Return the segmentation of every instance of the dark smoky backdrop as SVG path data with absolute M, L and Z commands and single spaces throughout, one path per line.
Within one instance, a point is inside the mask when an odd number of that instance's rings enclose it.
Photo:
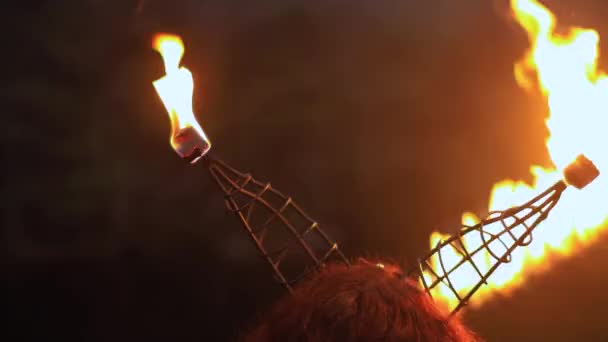
M 234 218 L 225 210 L 222 197 L 203 167 L 187 165 L 169 148 L 169 119 L 151 84 L 164 73 L 160 56 L 150 48 L 154 32 L 181 34 L 187 47 L 183 62 L 195 76 L 194 112 L 214 143 L 213 153 L 241 170 L 248 171 L 290 195 L 336 239 L 348 256 L 387 257 L 408 266 L 429 248 L 428 235 L 435 229 L 454 233 L 465 209 L 484 215 L 492 183 L 507 178 L 531 180 L 528 169 L 531 164 L 550 165 L 545 147 L 547 107 L 542 97 L 519 90 L 512 75 L 513 64 L 527 48 L 526 34 L 510 19 L 507 0 L 353 1 L 256 0 L 37 1 L 3 5 L 2 36 L 2 135 L 2 308 L 8 329 L 2 329 L 3 340 L 148 341 L 221 341 L 235 338 L 258 315 L 283 293 Z M 608 341 L 604 318 L 608 313 L 605 267 L 608 257 L 605 237 L 569 259 L 554 260 L 549 271 L 528 278 L 523 286 L 508 295 L 500 294 L 480 308 L 467 311 L 463 319 L 487 341 Z M 604 1 L 545 1 L 564 24 L 594 27 L 606 37 L 608 6 Z

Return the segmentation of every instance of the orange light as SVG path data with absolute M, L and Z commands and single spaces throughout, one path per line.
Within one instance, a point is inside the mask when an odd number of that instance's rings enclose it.
M 546 121 L 550 134 L 547 140 L 547 147 L 555 167 L 547 168 L 532 165 L 531 170 L 535 180 L 532 184 L 509 180 L 497 183 L 491 191 L 488 211 L 505 209 L 525 202 L 563 177 L 562 172 L 581 152 L 590 158 L 601 171 L 608 167 L 608 153 L 604 150 L 608 143 L 608 135 L 605 131 L 608 127 L 608 77 L 597 68 L 599 34 L 593 30 L 572 27 L 565 35 L 555 33 L 556 19 L 550 11 L 535 0 L 510 0 L 514 18 L 526 30 L 531 46 L 522 59 L 515 64 L 514 71 L 516 80 L 523 89 L 540 92 L 547 98 L 550 114 Z M 470 302 L 474 307 L 485 301 L 498 291 L 505 293 L 521 284 L 529 274 L 547 269 L 556 256 L 566 256 L 575 253 L 578 248 L 595 240 L 608 224 L 608 182 L 600 177 L 580 192 L 572 191 L 564 193 L 560 201 L 546 220 L 534 231 L 534 239 L 528 247 L 515 249 L 510 263 L 502 264 L 489 279 L 489 285 L 480 287 Z M 469 290 L 477 283 L 479 277 L 470 275 L 464 266 L 452 278 L 454 286 L 459 293 Z M 432 292 L 433 297 L 453 308 L 459 302 L 448 286 L 438 285 Z M 445 263 L 455 262 L 463 257 L 456 252 L 448 250 L 443 255 Z M 489 256 L 481 254 L 475 262 L 482 267 L 490 267 L 492 261 Z M 471 225 L 479 220 L 470 214 L 464 214 L 462 222 Z M 444 236 L 434 232 L 431 236 L 431 249 Z M 478 245 L 470 233 L 471 237 L 464 244 Z M 439 260 L 431 260 L 432 266 L 437 269 Z M 430 279 L 430 274 L 424 274 L 425 279 Z
M 183 158 L 195 162 L 209 150 L 211 145 L 203 130 L 199 125 L 194 114 L 192 105 L 193 89 L 193 80 L 191 72 L 187 69 L 179 66 L 184 52 L 184 44 L 179 36 L 167 34 L 157 34 L 153 40 L 153 48 L 161 54 L 164 62 L 166 75 L 153 82 L 154 86 L 170 117 L 172 129 L 170 143 L 174 150 Z

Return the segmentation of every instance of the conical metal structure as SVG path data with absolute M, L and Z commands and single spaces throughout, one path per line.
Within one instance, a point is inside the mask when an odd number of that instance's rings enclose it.
M 316 222 L 301 209 L 292 199 L 272 187 L 270 183 L 265 183 L 255 179 L 252 175 L 240 172 L 222 161 L 206 155 L 203 160 L 213 178 L 224 194 L 226 207 L 237 216 L 247 234 L 282 286 L 291 292 L 294 284 L 329 261 L 334 260 L 349 264 L 348 260 L 340 250 L 337 243 L 329 238 Z
M 458 305 L 453 310 L 453 314 L 461 309 L 471 297 L 488 279 L 500 265 L 511 261 L 511 254 L 516 248 L 529 245 L 532 241 L 532 234 L 535 228 L 542 222 L 557 203 L 562 193 L 567 187 L 564 182 L 560 181 L 536 197 L 525 204 L 502 211 L 491 212 L 484 220 L 472 226 L 465 226 L 455 235 L 446 240 L 440 242 L 426 255 L 419 260 L 419 269 L 414 271 L 418 274 L 425 290 L 432 296 L 432 290 L 441 285 L 448 288 L 458 301 Z M 475 272 L 467 272 L 468 277 L 472 275 L 476 277 L 477 283 L 472 287 L 465 290 L 459 290 L 454 284 L 456 276 L 466 268 Z M 450 253 L 449 259 L 444 256 L 445 252 Z M 486 255 L 490 256 L 489 268 Z
M 417 276 L 425 289 L 431 296 L 437 287 L 448 290 L 458 302 L 452 311 L 452 315 L 465 306 L 469 300 L 482 285 L 487 284 L 488 278 L 503 264 L 510 262 L 512 253 L 516 248 L 529 245 L 533 238 L 533 232 L 547 217 L 569 185 L 581 189 L 594 180 L 600 173 L 589 159 L 581 155 L 564 170 L 565 179 L 558 182 L 537 196 L 525 203 L 505 210 L 490 212 L 487 217 L 477 224 L 470 226 L 465 225 L 456 235 L 440 242 L 426 255 L 419 259 L 417 268 L 407 274 Z M 474 286 L 457 286 L 462 277 L 466 277 L 465 282 Z

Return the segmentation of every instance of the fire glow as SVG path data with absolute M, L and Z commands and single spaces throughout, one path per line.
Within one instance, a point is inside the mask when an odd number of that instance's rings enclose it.
M 551 168 L 532 166 L 531 171 L 535 179 L 532 186 L 520 181 L 506 180 L 495 184 L 490 196 L 489 211 L 507 208 L 525 202 L 563 177 L 561 171 L 582 152 L 592 160 L 601 171 L 608 167 L 608 157 L 604 151 L 608 143 L 608 135 L 604 131 L 608 126 L 608 117 L 605 112 L 608 107 L 608 77 L 597 68 L 599 34 L 593 30 L 572 27 L 564 36 L 555 32 L 556 20 L 553 14 L 535 0 L 511 0 L 511 7 L 514 18 L 526 30 L 531 47 L 522 59 L 515 64 L 514 72 L 516 80 L 522 88 L 532 91 L 540 90 L 547 100 L 550 113 L 546 123 L 551 135 L 547 139 L 548 151 L 555 167 Z M 536 229 L 532 243 L 528 247 L 515 249 L 511 256 L 511 262 L 501 265 L 490 277 L 487 285 L 480 287 L 469 303 L 475 306 L 490 298 L 496 291 L 507 292 L 521 284 L 529 273 L 546 270 L 556 255 L 567 256 L 575 253 L 578 247 L 586 245 L 596 240 L 608 222 L 608 200 L 604 197 L 608 192 L 608 183 L 601 176 L 581 192 L 566 192 L 549 217 Z M 474 286 L 479 278 L 471 275 L 476 271 L 465 266 L 451 277 L 454 287 L 459 291 L 466 291 Z M 430 292 L 434 299 L 444 302 L 451 310 L 458 304 L 458 300 L 448 286 L 441 284 Z M 485 273 L 491 266 L 491 256 L 486 252 L 477 256 L 474 261 Z M 448 245 L 443 252 L 444 263 L 462 258 L 460 254 Z M 435 232 L 430 237 L 431 249 L 448 236 Z M 473 214 L 464 213 L 463 224 L 473 225 L 480 220 Z M 431 262 L 436 268 L 440 261 L 435 257 Z M 464 245 L 476 243 L 464 240 Z M 425 272 L 424 279 L 432 277 Z
M 203 130 L 199 125 L 194 114 L 192 102 L 194 84 L 192 74 L 188 69 L 179 66 L 185 49 L 180 36 L 165 34 L 158 34 L 154 37 L 153 44 L 154 49 L 160 53 L 164 61 L 166 75 L 152 83 L 155 88 L 169 115 L 171 122 L 171 146 L 181 157 L 193 163 L 208 152 L 211 145 Z

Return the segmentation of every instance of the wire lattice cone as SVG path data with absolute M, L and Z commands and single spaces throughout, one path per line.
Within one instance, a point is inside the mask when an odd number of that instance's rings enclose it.
M 222 161 L 207 155 L 205 160 L 212 177 L 223 191 L 227 208 L 237 216 L 246 232 L 263 258 L 270 266 L 276 278 L 283 287 L 292 293 L 294 284 L 301 279 L 306 277 L 309 273 L 323 266 L 328 260 L 336 260 L 349 264 L 347 259 L 340 250 L 337 243 L 329 238 L 316 222 L 301 209 L 290 197 L 286 196 L 271 186 L 271 184 L 258 181 L 249 174 L 239 172 Z
M 419 260 L 417 269 L 412 270 L 409 274 L 417 275 L 425 290 L 432 296 L 432 291 L 442 284 L 442 288 L 448 288 L 450 293 L 459 301 L 452 311 L 452 315 L 466 305 L 470 298 L 483 284 L 487 284 L 489 278 L 501 264 L 510 263 L 511 255 L 516 248 L 529 245 L 532 241 L 533 230 L 544 220 L 557 203 L 567 186 L 564 181 L 559 181 L 548 189 L 531 200 L 522 205 L 499 211 L 493 211 L 482 221 L 472 226 L 465 226 L 455 235 L 446 240 L 440 242 L 425 256 Z M 455 285 L 457 276 L 464 268 L 473 269 L 466 276 L 474 276 L 477 281 L 474 286 L 458 289 Z M 444 255 L 448 249 L 453 257 L 448 258 Z M 487 254 L 490 261 L 488 266 L 487 259 Z M 482 265 L 481 260 L 487 261 Z

